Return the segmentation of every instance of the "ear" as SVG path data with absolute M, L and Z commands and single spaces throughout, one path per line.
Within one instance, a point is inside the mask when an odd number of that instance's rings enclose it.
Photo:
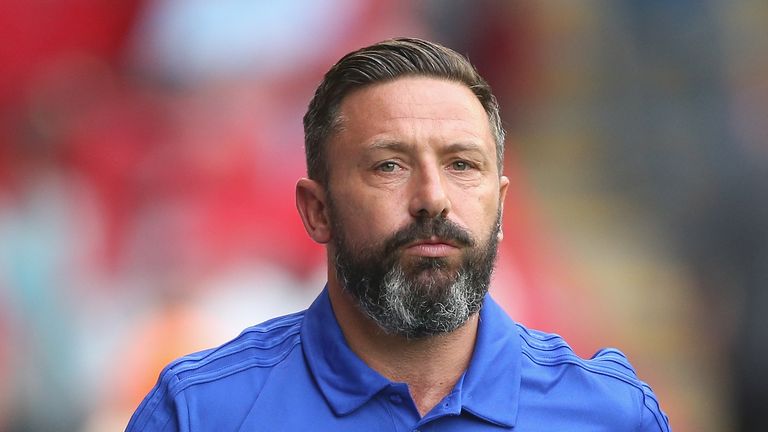
M 322 244 L 329 243 L 331 236 L 331 232 L 328 214 L 326 204 L 326 197 L 325 188 L 317 182 L 308 178 L 300 178 L 296 185 L 296 206 L 308 235 L 316 242 Z
M 501 226 L 498 233 L 498 239 L 499 241 L 503 240 L 503 220 L 504 204 L 507 192 L 509 185 L 509 181 L 508 177 L 504 176 L 500 176 L 499 197 L 499 205 L 500 213 L 502 217 L 502 221 L 500 221 Z

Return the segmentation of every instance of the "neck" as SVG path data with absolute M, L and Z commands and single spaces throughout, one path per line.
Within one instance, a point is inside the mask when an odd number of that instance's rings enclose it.
M 474 315 L 461 327 L 453 332 L 419 339 L 409 339 L 403 336 L 386 334 L 369 318 L 360 311 L 355 300 L 336 283 L 329 279 L 329 296 L 338 322 L 349 346 L 365 363 L 391 381 L 406 383 L 419 413 L 423 416 L 445 397 L 452 389 L 469 364 L 473 352 L 478 324 L 478 315 Z

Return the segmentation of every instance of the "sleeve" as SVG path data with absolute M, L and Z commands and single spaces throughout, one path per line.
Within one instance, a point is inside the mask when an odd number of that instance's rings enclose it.
M 657 399 L 651 388 L 647 384 L 643 384 L 643 406 L 641 418 L 641 424 L 638 430 L 640 432 L 671 432 L 668 418 L 661 409 Z
M 607 348 L 599 351 L 594 355 L 592 359 L 616 371 L 641 394 L 634 401 L 640 405 L 640 425 L 637 430 L 639 432 L 671 432 L 668 418 L 664 413 L 661 408 L 657 398 L 650 386 L 638 378 L 634 369 L 627 358 L 621 351 L 611 348 Z M 632 413 L 638 413 L 635 407 Z M 637 417 L 633 416 L 633 424 Z M 639 393 L 632 393 L 636 395 Z
M 178 378 L 168 370 L 162 373 L 155 386 L 144 399 L 132 416 L 124 432 L 189 432 L 188 424 L 187 405 L 184 398 L 183 392 L 174 395 L 172 390 L 178 382 Z

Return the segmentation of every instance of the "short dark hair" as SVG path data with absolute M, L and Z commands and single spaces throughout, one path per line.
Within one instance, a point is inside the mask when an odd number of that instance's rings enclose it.
M 501 122 L 498 103 L 488 84 L 465 57 L 450 49 L 436 43 L 414 38 L 398 38 L 380 42 L 345 55 L 326 73 L 309 104 L 308 109 L 303 119 L 305 138 L 305 148 L 308 177 L 327 185 L 329 173 L 324 147 L 328 139 L 337 129 L 341 122 L 339 111 L 343 98 L 356 89 L 375 83 L 390 81 L 403 76 L 423 76 L 441 78 L 462 83 L 475 94 L 489 117 L 490 128 L 495 140 L 498 169 L 501 175 L 502 170 L 505 132 Z

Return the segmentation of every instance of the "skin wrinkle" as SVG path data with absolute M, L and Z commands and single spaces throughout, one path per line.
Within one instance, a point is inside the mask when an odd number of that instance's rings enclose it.
M 413 144 L 391 139 L 374 139 L 372 143 L 368 144 L 363 159 L 361 157 L 360 166 L 375 165 L 381 162 L 389 160 L 398 160 L 409 161 L 413 159 L 411 155 L 417 153 L 418 146 Z M 486 170 L 491 163 L 482 150 L 482 146 L 477 143 L 469 141 L 457 142 L 445 146 L 440 151 L 439 156 L 448 159 L 454 159 L 467 161 L 474 165 L 474 167 L 481 171 Z
M 505 133 L 498 119 L 494 120 L 497 114 L 491 118 L 490 114 L 487 110 L 485 115 L 489 115 L 488 122 L 495 143 L 496 149 L 497 167 L 500 174 L 503 166 L 503 159 L 504 141 Z M 338 106 L 334 107 L 330 113 L 331 120 L 326 140 L 331 140 L 338 134 L 344 131 L 347 118 L 342 111 L 341 107 L 343 100 L 338 102 Z M 459 116 L 449 117 L 445 117 L 438 119 L 431 117 L 410 116 L 393 116 L 392 119 L 411 119 L 409 118 L 424 120 L 451 120 L 465 123 L 469 123 L 467 120 Z M 430 104 L 411 101 L 412 104 L 421 106 L 438 105 L 438 103 Z M 355 89 L 348 93 L 347 97 L 363 90 L 365 86 Z M 432 79 L 438 79 L 450 82 L 458 82 L 451 79 L 430 77 Z M 373 86 L 387 83 L 387 81 L 383 81 L 378 83 L 368 84 Z M 478 84 L 473 86 L 467 86 L 468 89 L 475 89 L 480 87 Z M 412 75 L 411 78 L 424 78 L 417 75 Z M 327 178 L 323 179 L 318 179 L 323 183 L 327 182 Z M 408 75 L 404 75 L 398 79 L 410 77 Z M 327 147 L 320 152 L 327 153 Z M 327 158 L 331 155 L 326 154 L 323 158 Z M 482 137 L 476 137 L 482 141 Z M 327 176 L 327 168 L 325 174 Z

